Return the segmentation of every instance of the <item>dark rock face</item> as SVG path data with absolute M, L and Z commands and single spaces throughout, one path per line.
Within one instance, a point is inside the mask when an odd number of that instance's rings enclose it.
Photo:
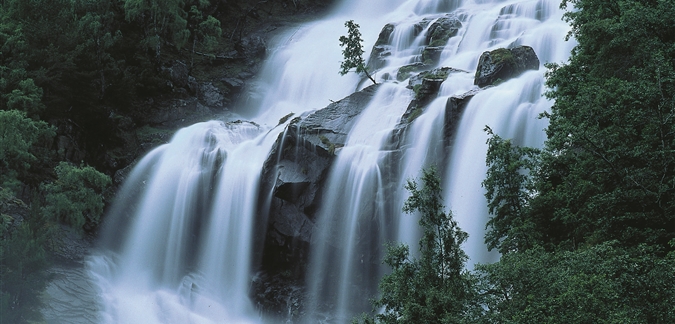
M 446 103 L 445 116 L 443 131 L 444 146 L 450 147 L 453 143 L 455 133 L 463 112 L 471 99 L 479 92 L 483 89 L 475 89 L 461 95 L 449 97 Z
M 393 32 L 396 26 L 392 24 L 388 24 L 383 27 L 380 33 L 377 41 L 374 45 L 367 63 L 367 67 L 369 71 L 374 71 L 381 68 L 385 65 L 385 61 L 387 56 L 391 55 L 390 37 Z
M 415 98 L 411 102 L 406 112 L 403 116 L 404 119 L 409 119 L 411 122 L 415 117 L 415 115 L 419 115 L 421 111 L 416 112 L 417 109 L 421 109 L 432 101 L 437 95 L 441 85 L 448 77 L 450 73 L 469 73 L 465 71 L 448 67 L 444 67 L 420 73 L 410 78 L 408 88 L 415 90 Z
M 306 116 L 293 119 L 272 149 L 264 166 L 262 174 L 261 197 L 271 196 L 268 204 L 260 214 L 267 214 L 267 234 L 264 240 L 264 253 L 262 257 L 262 268 L 266 273 L 285 269 L 297 274 L 302 274 L 306 267 L 309 245 L 312 241 L 315 230 L 315 215 L 318 209 L 324 182 L 334 158 L 334 152 L 343 146 L 357 117 L 369 103 L 379 85 L 373 85 Z
M 172 65 L 168 70 L 171 81 L 175 87 L 182 88 L 186 88 L 188 84 L 189 70 L 185 63 L 177 60 Z
M 390 23 L 384 26 L 379 35 L 376 43 L 375 46 L 381 45 L 390 44 L 389 40 L 396 26 Z
M 204 82 L 199 87 L 199 91 L 198 95 L 200 100 L 207 106 L 212 107 L 223 107 L 224 103 L 224 96 L 221 92 L 213 83 L 209 82 Z
M 480 58 L 475 76 L 474 84 L 482 88 L 489 85 L 494 85 L 503 82 L 519 75 L 525 71 L 530 70 L 538 70 L 540 62 L 536 54 L 532 48 L 528 46 L 520 46 L 512 49 L 506 49 L 502 48 L 483 53 Z
M 239 43 L 235 44 L 236 51 L 243 57 L 250 58 L 261 58 L 265 56 L 267 49 L 266 43 L 264 38 L 260 36 L 251 36 L 242 39 Z

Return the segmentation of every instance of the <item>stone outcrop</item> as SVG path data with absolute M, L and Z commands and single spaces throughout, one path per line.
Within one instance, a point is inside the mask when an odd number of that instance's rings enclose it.
M 458 18 L 452 15 L 447 15 L 437 19 L 437 20 L 432 23 L 428 30 L 426 34 L 426 44 L 433 47 L 436 46 L 444 46 L 448 41 L 452 37 L 456 36 L 458 32 L 462 25 Z
M 471 99 L 483 89 L 475 89 L 461 95 L 451 96 L 446 103 L 443 133 L 444 144 L 447 148 L 452 145 L 459 122 L 463 112 Z
M 386 57 L 391 56 L 391 51 L 390 38 L 396 26 L 392 24 L 386 24 L 381 31 L 378 37 L 378 39 L 373 47 L 367 63 L 367 67 L 369 71 L 374 71 L 383 67 L 385 63 Z
M 336 153 L 345 143 L 348 135 L 358 116 L 370 102 L 379 85 L 373 85 L 306 116 L 293 118 L 272 149 L 263 168 L 261 196 L 272 194 L 268 205 L 260 214 L 268 214 L 266 223 L 268 227 L 265 242 L 265 253 L 262 257 L 263 270 L 268 265 L 275 267 L 285 267 L 300 271 L 308 256 L 308 247 L 312 240 L 315 229 L 315 219 L 323 184 Z
M 403 119 L 409 121 L 413 120 L 422 113 L 422 109 L 437 97 L 441 85 L 448 77 L 452 73 L 469 73 L 469 72 L 449 67 L 444 67 L 420 73 L 409 78 L 408 84 L 408 88 L 415 90 L 415 97 L 411 102 L 402 118 Z
M 454 15 L 447 14 L 439 18 L 425 18 L 414 25 L 413 36 L 417 37 L 426 29 L 424 46 L 422 50 L 422 61 L 425 66 L 437 65 L 440 60 L 444 46 L 452 36 L 456 36 L 462 25 L 460 20 Z M 385 65 L 387 57 L 391 55 L 391 36 L 395 28 L 394 24 L 386 24 L 380 32 L 378 39 L 371 52 L 367 66 L 370 71 L 374 71 L 381 68 Z M 400 80 L 400 75 L 396 78 Z
M 489 85 L 495 85 L 515 77 L 528 70 L 538 70 L 540 63 L 538 58 L 532 47 L 526 46 L 521 46 L 510 49 L 501 48 L 491 51 L 487 51 L 482 54 L 480 58 L 474 80 L 474 84 L 482 88 Z
M 220 89 L 210 82 L 203 82 L 199 87 L 198 96 L 201 101 L 208 107 L 223 107 L 225 98 Z

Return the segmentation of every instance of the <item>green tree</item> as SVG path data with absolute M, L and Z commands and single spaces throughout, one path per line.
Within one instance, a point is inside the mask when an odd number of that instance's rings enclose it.
M 381 296 L 374 301 L 374 306 L 385 310 L 373 318 L 365 318 L 365 322 L 392 323 L 456 323 L 469 322 L 470 315 L 475 309 L 471 275 L 464 267 L 468 258 L 460 246 L 469 236 L 459 228 L 451 213 L 445 211 L 442 203 L 440 181 L 434 168 L 423 172 L 422 181 L 423 185 L 420 189 L 415 181 L 409 180 L 405 188 L 411 193 L 403 208 L 406 213 L 419 213 L 423 235 L 419 242 L 420 256 L 414 259 L 410 254 L 408 246 L 402 244 L 389 246 L 384 262 L 392 268 L 392 272 L 382 278 L 379 285 Z
M 209 53 L 214 51 L 218 45 L 222 34 L 221 24 L 219 20 L 210 15 L 204 15 L 203 10 L 209 7 L 210 3 L 208 1 L 200 0 L 198 3 L 191 5 L 188 14 L 188 27 L 191 32 L 192 44 L 192 55 L 193 59 L 190 66 L 194 65 L 194 56 L 200 49 Z M 205 54 L 208 56 L 215 56 L 212 54 Z M 198 53 L 203 55 L 203 53 Z
M 671 1 L 579 1 L 567 1 L 579 10 L 567 12 L 566 19 L 572 26 L 572 33 L 579 43 L 575 48 L 569 63 L 564 65 L 550 65 L 547 83 L 551 90 L 547 95 L 556 101 L 551 111 L 547 145 L 541 182 L 549 180 L 549 188 L 541 198 L 546 200 L 553 218 L 572 231 L 567 243 L 573 245 L 583 242 L 592 243 L 615 239 L 632 246 L 643 242 L 664 246 L 675 237 L 675 133 L 675 52 L 672 19 L 666 18 L 675 15 L 675 4 Z
M 344 75 L 350 72 L 354 68 L 356 73 L 363 73 L 375 84 L 377 83 L 369 73 L 364 60 L 363 55 L 364 52 L 362 44 L 363 40 L 359 28 L 360 26 L 351 20 L 345 22 L 348 32 L 348 36 L 340 36 L 339 40 L 340 42 L 340 46 L 344 48 L 342 52 L 344 60 L 341 64 L 339 74 Z
M 542 248 L 537 247 L 521 252 L 503 255 L 499 262 L 487 265 L 478 265 L 476 271 L 485 311 L 478 322 L 487 323 L 671 323 L 675 318 L 675 277 L 671 271 L 675 266 L 675 256 L 672 252 L 664 258 L 658 256 L 655 250 L 644 245 L 626 250 L 616 240 L 573 251 L 550 253 Z
M 44 157 L 44 155 L 39 153 L 38 146 L 41 143 L 49 142 L 55 133 L 55 129 L 42 121 L 35 121 L 27 117 L 25 112 L 14 110 L 0 111 L 0 186 L 16 190 L 20 188 L 21 182 L 29 181 L 32 176 L 31 167 L 38 163 L 38 157 Z
M 104 210 L 104 193 L 111 183 L 111 178 L 89 166 L 77 167 L 62 161 L 55 169 L 57 177 L 55 181 L 42 185 L 45 192 L 45 205 L 41 210 L 48 218 L 65 223 L 81 232 L 85 226 L 96 227 Z
M 190 35 L 187 25 L 187 13 L 183 10 L 184 0 L 125 0 L 124 8 L 127 20 L 139 22 L 143 29 L 145 34 L 143 42 L 147 47 L 153 49 L 157 58 L 161 55 L 161 49 L 163 44 L 167 42 L 172 42 L 175 47 L 179 49 L 186 45 Z
M 540 151 L 532 148 L 514 146 L 511 141 L 494 134 L 490 128 L 486 126 L 485 131 L 489 134 L 486 162 L 488 169 L 485 179 L 482 184 L 486 189 L 485 195 L 488 201 L 488 210 L 493 215 L 487 223 L 488 230 L 485 239 L 489 250 L 496 248 L 502 254 L 513 251 L 524 250 L 531 247 L 536 243 L 540 241 L 535 220 L 526 216 L 528 212 L 530 200 L 535 190 L 531 173 L 536 172 L 537 160 Z
M 30 116 L 39 116 L 44 108 L 42 101 L 43 92 L 42 88 L 36 86 L 33 80 L 29 78 L 18 82 L 18 88 L 3 96 L 3 99 L 6 99 L 6 104 L 7 108 L 26 112 Z

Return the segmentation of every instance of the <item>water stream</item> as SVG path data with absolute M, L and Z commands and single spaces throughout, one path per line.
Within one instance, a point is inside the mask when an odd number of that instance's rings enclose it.
M 264 198 L 259 196 L 261 170 L 276 139 L 289 122 L 278 125 L 280 117 L 319 109 L 368 84 L 357 75 L 338 76 L 341 51 L 337 39 L 346 33 L 343 21 L 353 19 L 361 26 L 367 57 L 383 26 L 388 23 L 396 25 L 389 40 L 391 54 L 385 58 L 384 67 L 374 75 L 383 84 L 355 124 L 344 147 L 337 150 L 320 209 L 307 278 L 307 322 L 315 322 L 319 313 L 335 322 L 348 322 L 355 313 L 370 310 L 368 301 L 376 292 L 377 281 L 385 270 L 380 264 L 384 243 L 394 240 L 414 245 L 419 233 L 414 216 L 400 214 L 407 193 L 402 189 L 406 179 L 419 176 L 421 168 L 435 165 L 444 176 L 445 203 L 470 237 L 464 247 L 473 263 L 495 261 L 499 256 L 488 252 L 482 240 L 488 215 L 481 182 L 485 176 L 486 124 L 503 137 L 513 138 L 518 145 L 542 146 L 546 121 L 536 117 L 552 105 L 543 96 L 544 62 L 565 62 L 574 43 L 563 41 L 570 27 L 561 21 L 562 13 L 555 0 L 342 0 L 330 15 L 292 30 L 279 37 L 246 105 L 254 123 L 215 121 L 199 123 L 178 131 L 170 142 L 150 152 L 137 165 L 127 179 L 112 210 L 101 248 L 88 258 L 86 270 L 98 293 L 98 323 L 258 323 L 262 321 L 249 297 L 256 236 L 257 209 Z M 449 14 L 461 23 L 461 29 L 444 46 L 437 66 L 469 71 L 451 73 L 438 95 L 406 130 L 401 147 L 393 153 L 385 144 L 415 94 L 394 77 L 400 67 L 420 61 L 426 40 L 418 22 L 436 20 Z M 460 121 L 451 148 L 444 144 L 442 127 L 447 99 L 474 89 L 473 74 L 482 51 L 520 45 L 532 46 L 542 62 L 542 67 L 479 93 L 470 101 Z M 388 163 L 392 157 L 399 159 L 395 170 Z

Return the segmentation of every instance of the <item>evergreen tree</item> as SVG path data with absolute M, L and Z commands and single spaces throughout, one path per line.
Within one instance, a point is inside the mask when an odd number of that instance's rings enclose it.
M 468 258 L 460 246 L 469 236 L 460 229 L 450 212 L 445 212 L 442 202 L 440 182 L 435 169 L 423 170 L 421 189 L 415 181 L 408 181 L 406 188 L 411 194 L 402 209 L 408 214 L 419 213 L 423 235 L 419 242 L 420 253 L 418 258 L 411 257 L 408 246 L 403 244 L 390 246 L 384 261 L 393 271 L 382 278 L 379 284 L 381 295 L 374 303 L 375 308 L 384 308 L 383 312 L 372 318 L 364 317 L 365 322 L 390 323 L 459 323 L 468 322 L 472 311 L 474 311 L 472 281 L 471 275 L 464 267 Z
M 45 207 L 41 210 L 46 216 L 53 220 L 65 223 L 80 231 L 88 224 L 92 229 L 98 224 L 104 208 L 103 194 L 111 183 L 110 177 L 97 171 L 93 168 L 88 166 L 77 167 L 62 161 L 55 169 L 57 177 L 56 181 L 44 184 L 43 188 L 45 192 Z

